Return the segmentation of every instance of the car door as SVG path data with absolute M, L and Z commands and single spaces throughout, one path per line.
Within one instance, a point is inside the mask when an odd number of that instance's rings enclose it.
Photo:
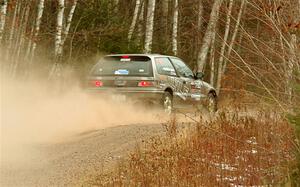
M 195 79 L 194 77 L 194 73 L 192 71 L 181 59 L 177 58 L 171 58 L 171 60 L 174 66 L 177 73 L 182 84 L 181 88 L 179 90 L 178 95 L 182 98 L 186 105 L 187 104 L 191 104 L 191 88 L 193 83 Z

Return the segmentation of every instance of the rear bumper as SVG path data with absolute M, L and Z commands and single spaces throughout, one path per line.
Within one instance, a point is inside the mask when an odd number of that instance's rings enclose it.
M 96 97 L 100 97 L 104 99 L 111 99 L 113 95 L 125 95 L 126 97 L 126 99 L 134 101 L 150 101 L 155 103 L 159 103 L 160 102 L 164 92 L 163 90 L 153 89 L 147 89 L 129 88 L 89 88 L 91 89 L 86 89 L 86 93 L 89 95 Z

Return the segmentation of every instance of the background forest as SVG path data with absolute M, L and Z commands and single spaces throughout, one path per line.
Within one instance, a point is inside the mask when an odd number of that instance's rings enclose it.
M 10 77 L 29 78 L 34 70 L 38 70 L 42 76 L 48 78 L 63 77 L 66 73 L 61 72 L 67 69 L 82 75 L 98 59 L 99 55 L 110 53 L 155 53 L 176 55 L 183 59 L 194 71 L 203 71 L 206 75 L 205 79 L 217 88 L 218 92 L 222 91 L 221 97 L 229 93 L 231 98 L 247 95 L 257 96 L 264 101 L 275 104 L 283 109 L 299 98 L 294 89 L 300 89 L 296 84 L 299 79 L 298 73 L 300 69 L 299 61 L 300 9 L 300 4 L 299 0 L 196 0 L 91 0 L 87 1 L 79 0 L 1 0 L 0 37 L 2 51 L 1 56 L 4 72 Z

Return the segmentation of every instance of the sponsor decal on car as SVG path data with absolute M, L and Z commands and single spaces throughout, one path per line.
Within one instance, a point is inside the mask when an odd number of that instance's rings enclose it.
M 116 75 L 128 75 L 129 73 L 129 71 L 125 69 L 121 69 L 117 70 L 113 73 Z

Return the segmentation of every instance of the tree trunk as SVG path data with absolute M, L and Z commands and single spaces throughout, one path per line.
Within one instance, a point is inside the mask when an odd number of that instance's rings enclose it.
M 147 53 L 151 53 L 152 44 L 153 32 L 154 20 L 155 8 L 155 4 L 156 0 L 149 0 L 148 4 L 147 15 L 146 28 L 145 37 L 145 41 L 144 52 Z
M 64 0 L 58 0 L 58 7 L 57 22 L 55 40 L 55 51 L 54 55 L 55 61 L 50 71 L 49 76 L 48 78 L 50 79 L 54 77 L 54 76 L 59 77 L 61 73 L 60 70 L 61 66 L 60 62 L 62 57 L 63 48 L 62 43 L 62 37 L 63 25 L 63 21 L 65 5 Z
M 177 55 L 177 41 L 178 25 L 178 0 L 174 0 L 174 8 L 173 21 L 172 36 L 172 50 L 174 55 Z
M 34 31 L 33 40 L 31 51 L 30 60 L 30 64 L 32 64 L 35 53 L 35 51 L 37 43 L 40 27 L 42 17 L 44 9 L 44 0 L 40 0 L 38 6 L 38 10 L 36 19 L 35 23 L 35 27 Z M 31 47 L 30 45 L 29 47 Z
M 144 22 L 143 24 L 144 20 L 144 9 L 145 1 L 142 1 L 141 4 L 141 10 L 139 14 L 138 23 L 138 41 L 140 44 L 143 40 L 143 28 Z
M 133 17 L 132 21 L 128 34 L 128 41 L 130 42 L 131 39 L 135 28 L 136 26 L 136 25 L 138 14 L 140 7 L 141 3 L 140 0 L 136 0 L 136 3 Z
M 203 72 L 204 70 L 204 66 L 206 62 L 208 51 L 210 47 L 213 35 L 215 34 L 214 31 L 218 20 L 219 14 L 219 10 L 223 0 L 215 0 L 215 2 L 214 2 L 210 16 L 210 18 L 205 34 L 203 39 L 203 43 L 200 51 L 198 54 L 198 60 L 197 64 L 198 66 L 198 72 Z
M 226 18 L 226 22 L 225 31 L 224 35 L 223 42 L 221 49 L 218 65 L 217 80 L 216 88 L 217 92 L 218 95 L 220 91 L 220 87 L 222 75 L 223 66 L 224 56 L 225 51 L 228 38 L 229 34 L 231 18 L 231 14 L 233 5 L 233 0 L 230 0 L 229 5 L 229 6 Z
M 65 5 L 64 4 L 64 0 L 58 0 L 59 5 L 58 3 L 59 8 L 57 18 L 56 34 L 55 37 L 55 58 L 56 60 L 60 58 L 61 58 L 62 54 L 62 37 L 63 21 Z
M 73 3 L 67 18 L 67 22 L 66 27 L 67 28 L 63 29 L 63 35 L 62 44 L 61 42 L 62 47 L 63 47 L 66 40 L 68 36 L 72 21 L 73 16 L 77 5 L 77 0 L 73 0 Z
M 202 34 L 203 17 L 204 8 L 203 5 L 203 0 L 199 0 L 198 3 L 199 3 L 198 5 L 197 26 L 197 36 L 195 49 L 193 54 L 196 59 L 198 58 L 198 52 L 200 51 L 201 45 L 201 37 L 200 37 Z M 195 71 L 197 71 L 198 67 L 197 69 L 197 63 L 195 63 L 193 69 Z
M 0 5 L 1 9 L 0 7 L 0 14 L 1 12 L 0 17 L 0 43 L 1 43 L 3 35 L 4 28 L 6 19 L 7 5 L 7 0 L 3 0 L 2 4 Z
M 216 32 L 215 30 L 212 38 L 210 53 L 210 65 L 211 63 L 210 68 L 210 83 L 213 87 L 215 85 L 214 81 L 215 83 L 215 44 Z

